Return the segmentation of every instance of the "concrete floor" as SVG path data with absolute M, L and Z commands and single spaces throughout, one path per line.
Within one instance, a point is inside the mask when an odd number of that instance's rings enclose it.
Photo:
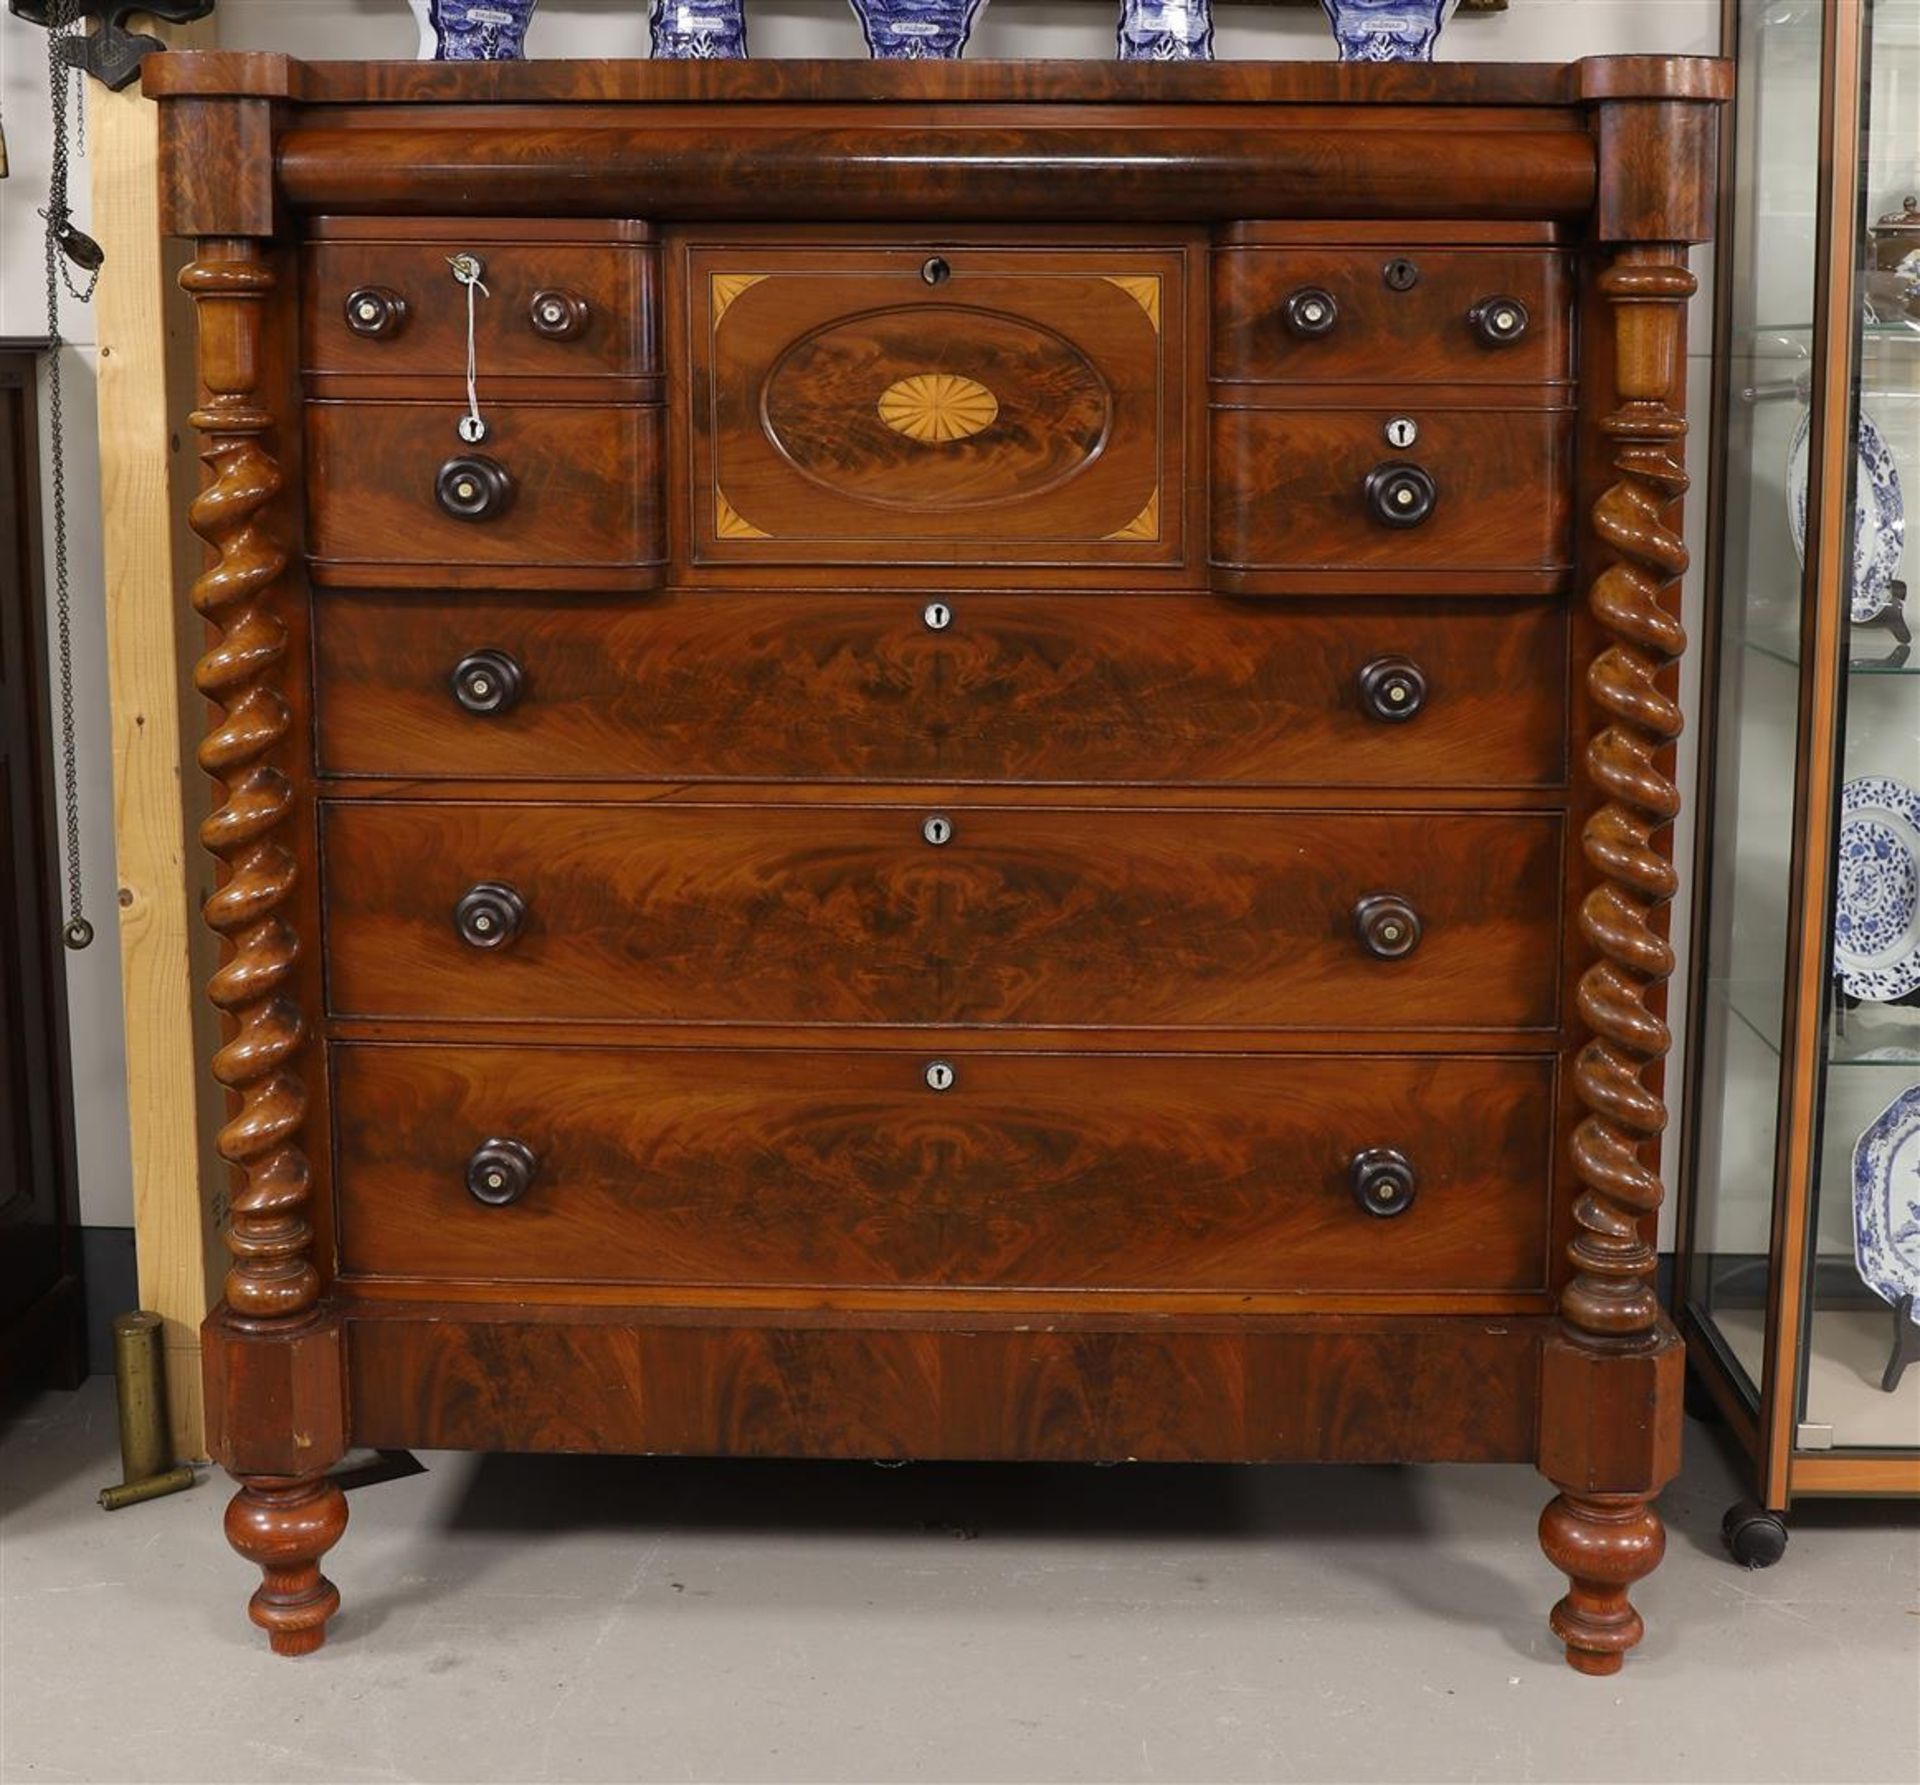
M 97 1378 L 75 1396 L 45 1395 L 13 1411 L 0 1434 L 0 1777 L 8 1781 L 1143 1780 L 1915 1781 L 1920 1778 L 1920 1528 L 1913 1505 L 1808 1509 L 1781 1566 L 1751 1575 L 1723 1559 L 1716 1526 L 1738 1484 L 1708 1434 L 1690 1430 L 1690 1469 L 1665 1500 L 1673 1535 L 1665 1566 L 1640 1594 L 1651 1635 L 1620 1677 L 1588 1681 L 1562 1666 L 1543 1620 L 1558 1587 L 1532 1537 L 1543 1486 L 1526 1468 L 1343 1469 L 906 1467 L 425 1455 L 426 1472 L 354 1489 L 351 1529 L 329 1565 L 347 1604 L 320 1656 L 277 1662 L 241 1614 L 252 1577 L 219 1536 L 224 1482 L 109 1516 L 91 1498 L 118 1471 L 110 1383 Z

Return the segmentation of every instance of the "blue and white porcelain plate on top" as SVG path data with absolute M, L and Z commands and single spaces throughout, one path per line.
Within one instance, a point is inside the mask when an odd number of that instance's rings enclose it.
M 1854 547 L 1850 615 L 1854 622 L 1870 621 L 1887 606 L 1903 549 L 1905 516 L 1901 486 L 1892 451 L 1871 417 L 1863 409 L 1858 417 Z M 1804 569 L 1810 412 L 1802 415 L 1789 449 L 1787 476 L 1790 527 L 1797 557 Z
M 1888 1002 L 1920 989 L 1920 792 L 1891 777 L 1867 776 L 1848 781 L 1842 790 L 1835 892 L 1834 966 L 1846 994 L 1865 1001 Z
M 1907 1295 L 1920 1296 L 1920 1084 L 1903 1091 L 1860 1136 L 1853 1158 L 1853 1207 L 1856 1268 L 1863 1282 L 1891 1305 Z

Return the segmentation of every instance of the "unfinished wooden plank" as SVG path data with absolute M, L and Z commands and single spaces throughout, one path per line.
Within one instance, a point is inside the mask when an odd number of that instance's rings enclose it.
M 175 283 L 178 250 L 162 241 L 158 216 L 156 107 L 134 86 L 116 94 L 96 85 L 88 93 L 93 229 L 108 253 L 95 306 L 99 345 L 98 404 L 122 973 L 139 1286 L 142 1305 L 164 1317 L 168 1394 L 176 1455 L 204 1456 L 199 1330 L 220 1278 L 219 1215 L 227 1175 L 212 1146 L 221 1110 L 194 1065 L 212 1045 L 213 1015 L 197 992 L 211 967 L 212 945 L 197 912 L 212 871 L 194 836 L 204 785 L 184 740 L 198 733 L 198 717 L 186 718 L 180 662 L 198 649 L 199 626 L 183 595 L 198 560 L 180 517 L 199 480 L 190 445 L 182 447 L 178 419 L 192 406 L 190 316 Z M 215 43 L 212 23 L 151 27 L 180 48 Z

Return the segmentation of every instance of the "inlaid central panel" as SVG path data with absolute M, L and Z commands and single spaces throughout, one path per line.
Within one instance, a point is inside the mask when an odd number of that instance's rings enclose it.
M 691 555 L 694 563 L 866 563 L 881 549 L 891 562 L 1178 564 L 1182 553 L 1185 286 L 1192 268 L 1185 250 L 1143 246 L 1024 250 L 960 244 L 949 246 L 689 246 L 683 265 L 692 436 Z

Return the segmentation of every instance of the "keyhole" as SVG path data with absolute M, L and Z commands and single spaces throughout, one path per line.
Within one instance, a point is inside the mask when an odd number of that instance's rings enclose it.
M 943 1060 L 936 1060 L 929 1063 L 924 1070 L 924 1079 L 929 1088 L 936 1092 L 945 1092 L 951 1089 L 955 1081 L 955 1070 L 951 1064 Z
M 1383 269 L 1383 278 L 1388 287 L 1397 292 L 1403 292 L 1412 288 L 1419 280 L 1419 268 L 1411 260 L 1401 257 L 1396 257 L 1388 262 Z
M 952 611 L 945 603 L 934 602 L 927 605 L 923 612 L 923 619 L 927 628 L 936 632 L 947 629 L 952 621 Z
M 950 279 L 952 270 L 949 263 L 943 257 L 935 256 L 929 258 L 921 267 L 921 278 L 930 286 L 941 286 Z
M 1411 446 L 1418 440 L 1419 428 L 1411 417 L 1395 416 L 1388 421 L 1384 431 L 1387 442 L 1393 447 L 1403 449 Z
M 936 814 L 930 816 L 923 821 L 922 832 L 925 842 L 936 847 L 945 845 L 953 838 L 954 828 L 952 821 L 944 815 Z

